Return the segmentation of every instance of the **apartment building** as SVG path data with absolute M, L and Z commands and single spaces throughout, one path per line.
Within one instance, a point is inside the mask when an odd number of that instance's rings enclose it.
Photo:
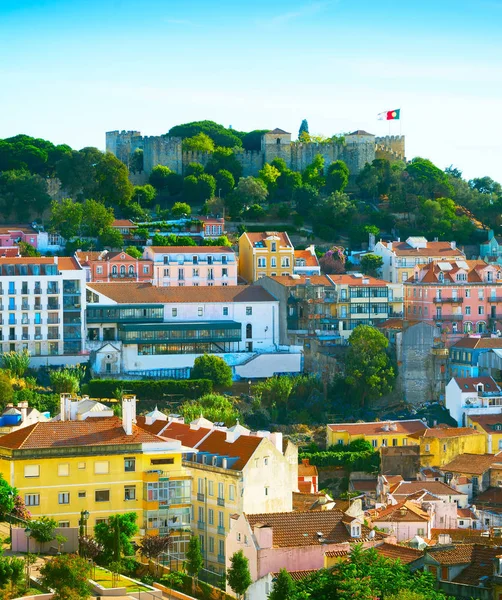
M 398 282 L 403 283 L 409 279 L 413 274 L 415 267 L 435 261 L 446 261 L 465 260 L 464 252 L 458 249 L 455 242 L 438 241 L 437 239 L 431 242 L 424 237 L 418 236 L 412 236 L 402 243 L 399 238 L 397 241 L 387 242 L 379 241 L 375 246 L 373 253 L 382 257 L 383 261 L 381 277 L 385 280 L 394 283 Z
M 294 274 L 310 276 L 313 275 L 321 275 L 321 271 L 319 261 L 316 254 L 314 245 L 311 245 L 304 250 L 294 250 L 294 263 L 293 272 Z
M 59 251 L 64 243 L 60 235 L 46 232 L 45 232 L 42 227 L 33 225 L 6 225 L 0 226 L 0 250 L 17 249 L 20 242 L 26 243 L 34 247 L 42 253 Z
M 423 266 L 416 265 L 409 279 L 404 283 L 405 295 L 405 317 L 410 320 L 428 321 L 440 328 L 443 333 L 447 334 L 450 342 L 460 338 L 463 333 L 483 333 L 489 330 L 496 330 L 502 323 L 502 271 L 500 267 L 480 261 L 468 261 L 464 260 L 431 262 Z
M 239 275 L 249 283 L 253 282 L 262 277 L 269 276 L 283 276 L 292 275 L 295 262 L 294 248 L 286 232 L 244 232 L 239 239 Z
M 412 420 L 390 421 L 359 423 L 349 423 L 327 424 L 327 446 L 344 446 L 349 444 L 357 439 L 363 439 L 371 443 L 374 448 L 403 446 L 412 445 L 418 445 L 418 441 L 415 436 L 421 434 L 427 430 L 427 425 L 419 419 Z
M 192 495 L 193 515 L 192 532 L 199 537 L 207 568 L 223 573 L 226 559 L 225 540 L 230 528 L 231 520 L 236 515 L 261 511 L 269 513 L 292 511 L 292 492 L 297 490 L 298 464 L 298 454 L 296 446 L 289 442 L 283 443 L 282 434 L 265 431 L 254 433 L 238 423 L 230 428 L 215 424 L 202 417 L 187 425 L 181 417 L 168 417 L 158 412 L 138 419 L 139 426 L 162 437 L 180 440 L 183 445 L 193 447 L 194 451 L 187 451 L 183 457 L 183 465 L 193 479 Z
M 82 342 L 84 336 L 85 286 L 85 273 L 76 260 L 68 257 L 0 257 L 0 315 L 2 350 L 5 352 L 26 349 L 35 357 L 47 356 L 76 355 L 82 352 Z
M 86 281 L 91 282 L 103 283 L 112 282 L 129 282 L 133 281 L 147 283 L 151 283 L 153 279 L 153 261 L 146 259 L 136 259 L 123 251 L 117 252 L 112 252 L 105 250 L 100 252 L 92 251 L 84 251 L 78 250 L 75 254 L 76 259 L 86 272 Z
M 64 393 L 61 398 L 61 417 L 59 421 L 39 422 L 9 434 L 0 437 L 0 471 L 9 484 L 16 487 L 34 518 L 44 515 L 54 518 L 60 527 L 78 527 L 82 509 L 89 511 L 88 525 L 90 529 L 113 514 L 124 512 L 137 512 L 140 534 L 172 534 L 176 551 L 182 554 L 188 541 L 190 526 L 190 477 L 182 464 L 182 454 L 188 450 L 179 440 L 163 438 L 148 432 L 136 425 L 136 397 L 126 395 L 122 400 L 122 418 L 111 416 L 91 416 L 72 421 L 71 398 Z
M 438 427 L 434 428 L 429 428 L 424 431 L 410 435 L 411 439 L 415 439 L 420 445 L 420 462 L 422 467 L 441 467 L 450 462 L 459 455 L 467 453 L 472 454 L 485 454 L 485 436 L 480 432 L 468 427 Z
M 219 354 L 234 366 L 251 358 L 254 353 L 277 352 L 278 342 L 278 302 L 265 290 L 257 286 L 171 287 L 156 287 L 148 284 L 132 283 L 126 286 L 118 283 L 103 284 L 91 283 L 87 285 L 88 293 L 87 326 L 87 347 L 95 352 L 93 367 L 98 374 L 128 373 L 137 375 L 160 374 L 166 377 L 187 377 L 196 357 L 205 353 Z
M 445 406 L 449 411 L 452 418 L 456 421 L 459 426 L 463 426 L 467 425 L 467 417 L 471 415 L 499 415 L 502 419 L 502 390 L 492 377 L 488 376 L 479 376 L 475 377 L 453 377 L 446 386 L 445 395 Z
M 494 353 L 499 354 L 502 349 L 502 337 L 482 337 L 478 335 L 462 337 L 449 348 L 449 367 L 451 376 L 464 377 L 475 377 L 489 373 L 490 369 L 487 365 Z M 484 358 L 480 361 L 481 355 Z M 481 367 L 480 362 L 484 362 Z
M 171 247 L 159 246 L 147 246 L 144 250 L 143 258 L 151 262 L 153 266 L 153 284 L 160 287 L 173 286 L 227 286 L 237 285 L 237 262 L 235 253 L 230 247 L 222 246 L 204 246 L 200 247 L 188 246 Z

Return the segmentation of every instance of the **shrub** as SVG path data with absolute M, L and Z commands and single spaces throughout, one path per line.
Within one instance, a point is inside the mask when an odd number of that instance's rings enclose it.
M 167 395 L 179 395 L 189 399 L 195 399 L 212 392 L 213 386 L 212 381 L 205 379 L 193 379 L 189 380 L 163 380 L 147 381 L 135 380 L 124 382 L 124 386 L 129 393 L 137 395 L 138 400 L 165 401 Z M 87 385 L 87 393 L 92 397 L 110 398 L 116 395 L 117 388 L 120 388 L 120 381 L 112 379 L 93 379 Z
M 196 358 L 191 373 L 191 377 L 196 380 L 199 379 L 208 379 L 214 383 L 212 384 L 223 386 L 231 386 L 232 382 L 232 369 L 223 359 L 217 356 L 209 354 L 205 354 Z

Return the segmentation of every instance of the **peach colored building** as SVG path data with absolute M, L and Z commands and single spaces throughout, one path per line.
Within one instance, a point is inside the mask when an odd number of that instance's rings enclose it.
M 154 265 L 152 261 L 147 259 L 138 259 L 134 258 L 125 252 L 93 251 L 83 251 L 79 250 L 75 253 L 75 257 L 86 271 L 86 281 L 98 283 L 119 282 L 129 282 L 133 281 L 137 282 L 148 283 L 152 283 Z
M 405 319 L 425 321 L 435 324 L 441 332 L 446 334 L 450 343 L 465 333 L 495 331 L 502 327 L 502 267 L 479 260 L 450 260 L 446 261 L 434 261 L 424 265 L 415 265 L 412 275 L 404 284 Z
M 160 287 L 175 286 L 237 286 L 237 262 L 235 253 L 230 247 L 220 246 L 148 246 L 144 250 L 143 258 L 153 263 L 153 284 Z

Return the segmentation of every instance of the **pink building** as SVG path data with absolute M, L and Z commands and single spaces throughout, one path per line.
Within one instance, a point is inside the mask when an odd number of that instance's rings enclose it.
M 226 551 L 227 569 L 230 565 L 230 557 L 240 549 L 248 559 L 250 572 L 253 583 L 246 593 L 248 600 L 260 600 L 268 595 L 268 591 L 262 587 L 267 583 L 267 574 L 277 572 L 283 567 L 289 572 L 303 570 L 317 570 L 324 567 L 324 553 L 330 551 L 350 551 L 350 544 L 360 543 L 365 547 L 373 547 L 386 538 L 386 534 L 375 531 L 363 524 L 364 516 L 357 518 L 336 509 L 321 511 L 291 512 L 242 515 L 232 518 L 231 529 L 226 538 Z
M 221 246 L 147 246 L 144 250 L 143 258 L 152 262 L 154 271 L 153 284 L 160 287 L 175 286 L 237 286 L 237 262 L 235 254 L 231 247 Z
M 75 253 L 75 257 L 86 271 L 86 281 L 100 283 L 115 282 L 136 282 L 151 283 L 153 275 L 153 262 L 150 260 L 140 259 L 136 259 L 125 252 L 93 251 L 83 251 L 79 250 Z
M 398 542 L 407 541 L 418 535 L 423 538 L 431 538 L 432 519 L 428 512 L 412 502 L 405 501 L 395 505 L 391 505 L 379 510 L 375 511 L 371 518 L 372 525 L 387 533 L 395 536 Z M 453 505 L 456 511 L 456 505 Z
M 409 320 L 426 321 L 436 324 L 439 329 L 448 336 L 449 343 L 466 333 L 484 333 L 502 328 L 502 267 L 495 264 L 488 264 L 480 260 L 450 260 L 446 261 L 434 261 L 424 265 L 415 265 L 412 277 L 404 283 L 405 318 Z
M 196 216 L 195 219 L 199 220 L 202 224 L 202 229 L 203 236 L 201 237 L 212 239 L 224 235 L 225 231 L 225 222 L 223 218 L 208 216 Z

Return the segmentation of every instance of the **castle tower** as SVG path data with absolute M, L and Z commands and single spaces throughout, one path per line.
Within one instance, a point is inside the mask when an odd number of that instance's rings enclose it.
M 281 129 L 277 128 L 262 135 L 261 148 L 265 163 L 269 163 L 276 158 L 281 158 L 285 161 L 288 168 L 291 168 L 291 134 Z
M 392 161 L 401 160 L 405 160 L 405 135 L 394 135 L 392 136 L 384 136 L 375 138 L 377 153 L 377 158 L 385 158 Z
M 106 150 L 114 155 L 127 165 L 129 165 L 131 154 L 138 148 L 143 149 L 143 139 L 139 131 L 116 131 L 106 132 Z
M 371 164 L 375 157 L 375 136 L 363 130 L 357 130 L 345 136 L 345 150 L 344 154 L 346 155 L 345 161 L 352 176 L 357 175 L 364 167 L 367 162 Z

